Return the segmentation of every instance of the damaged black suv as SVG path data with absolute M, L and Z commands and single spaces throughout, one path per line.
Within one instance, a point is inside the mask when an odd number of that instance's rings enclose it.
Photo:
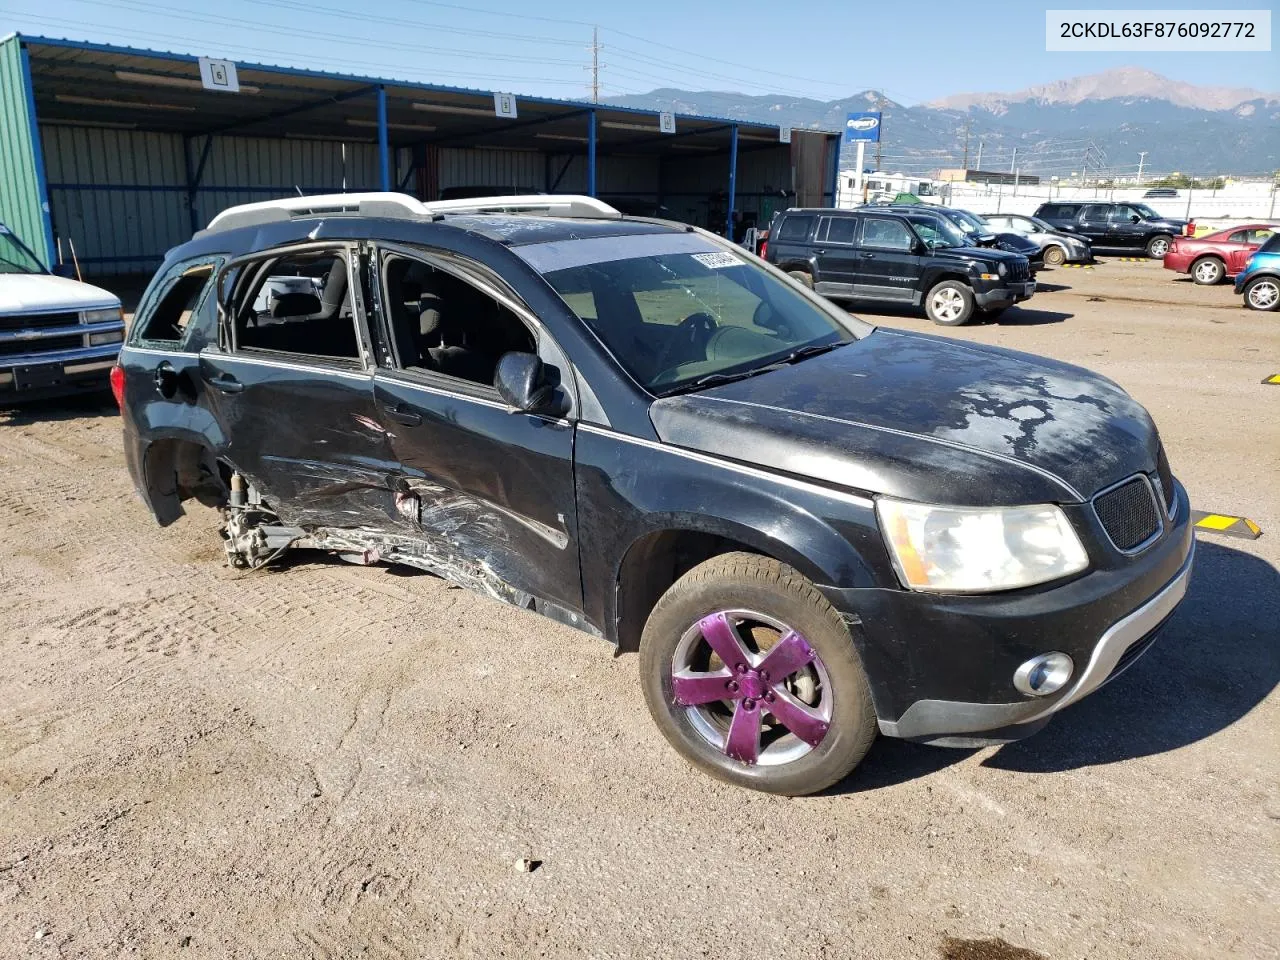
M 112 380 L 123 412 L 126 458 L 137 488 L 162 525 L 176 520 L 189 498 L 220 509 L 229 562 L 258 567 L 292 548 L 327 550 L 359 563 L 407 563 L 638 651 L 643 693 L 660 731 L 694 764 L 733 783 L 790 795 L 821 790 L 859 763 L 876 733 L 937 743 L 1020 738 L 1116 675 L 1144 651 L 1186 591 L 1193 549 L 1186 492 L 1173 478 L 1149 414 L 1113 382 L 1071 366 L 1014 352 L 875 327 L 850 316 L 738 247 L 692 226 L 628 217 L 589 197 L 508 197 L 426 204 L 392 194 L 291 199 L 230 209 L 167 258 L 144 296 Z

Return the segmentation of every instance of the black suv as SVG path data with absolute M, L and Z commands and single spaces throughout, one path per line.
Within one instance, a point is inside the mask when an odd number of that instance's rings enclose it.
M 1143 250 L 1151 259 L 1163 259 L 1172 244 L 1173 238 L 1184 233 L 1188 221 L 1163 217 L 1150 207 L 1140 203 L 1091 202 L 1053 202 L 1042 204 L 1034 215 L 1058 229 L 1081 236 L 1091 241 L 1094 247 Z
M 928 741 L 1025 736 L 1120 672 L 1145 649 L 1186 591 L 1193 548 L 1186 491 L 1172 478 L 1151 417 L 1117 385 L 1080 368 L 995 348 L 869 326 L 723 239 L 682 224 L 628 218 L 590 198 L 537 197 L 427 204 L 390 195 L 299 198 L 232 209 L 168 256 L 144 296 L 112 380 L 123 414 L 125 456 L 136 487 L 162 525 L 175 521 L 190 498 L 221 510 L 225 550 L 232 565 L 258 567 L 294 548 L 325 550 L 354 562 L 409 564 L 638 652 L 642 690 L 659 730 L 695 765 L 737 784 L 779 793 L 811 793 L 840 779 L 863 757 L 876 733 Z M 550 659 L 529 667 L 553 677 L 560 668 Z
M 766 259 L 814 290 L 833 299 L 922 306 L 932 322 L 946 326 L 962 326 L 977 314 L 993 317 L 1012 305 L 1030 298 L 1036 289 L 1027 257 L 978 245 L 949 219 L 928 208 L 891 209 L 869 207 L 850 210 L 792 208 L 777 214 L 770 228 Z

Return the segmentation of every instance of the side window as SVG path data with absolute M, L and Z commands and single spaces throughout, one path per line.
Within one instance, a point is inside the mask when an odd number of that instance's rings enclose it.
M 1253 228 L 1246 231 L 1246 238 L 1244 242 L 1261 244 L 1274 235 L 1274 231 L 1267 228 Z
M 807 237 L 814 220 L 814 216 L 786 216 L 779 229 L 778 240 L 804 241 Z
M 863 220 L 863 246 L 899 251 L 910 251 L 913 247 L 912 236 L 905 224 L 898 220 L 868 217 Z
M 847 217 L 829 217 L 829 224 L 825 240 L 831 243 L 850 244 L 854 243 L 857 224 L 857 218 Z
M 1132 222 L 1132 217 L 1137 217 L 1141 218 L 1137 210 L 1127 205 L 1118 205 L 1112 208 L 1110 215 L 1111 222 L 1115 223 L 1126 224 Z
M 345 360 L 357 360 L 360 356 L 345 250 L 292 254 L 254 267 L 254 276 L 247 278 L 235 308 L 235 345 L 238 350 L 260 350 Z
M 392 254 L 386 257 L 383 267 L 385 312 L 402 369 L 435 373 L 492 388 L 497 362 L 507 351 L 538 353 L 536 337 L 514 312 L 462 278 L 417 260 Z M 583 294 L 594 313 L 595 302 L 588 290 Z
M 1108 208 L 1103 205 L 1088 205 L 1083 208 L 1082 215 L 1083 219 L 1093 221 L 1106 221 L 1108 218 Z
M 1227 237 L 1227 242 L 1240 243 L 1248 242 L 1247 237 L 1248 231 L 1240 230 L 1232 233 Z
M 136 342 L 175 349 L 182 342 L 196 314 L 213 310 L 214 300 L 210 295 L 212 280 L 220 264 L 220 259 L 206 259 L 198 262 L 188 262 L 175 266 L 161 282 L 158 292 L 139 313 Z

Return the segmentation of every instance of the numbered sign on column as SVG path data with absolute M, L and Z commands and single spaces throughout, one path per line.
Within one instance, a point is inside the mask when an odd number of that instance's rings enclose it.
M 661 133 L 666 134 L 674 134 L 676 131 L 675 117 L 673 112 L 661 112 L 659 119 L 659 128 Z
M 516 99 L 514 95 L 509 93 L 494 93 L 495 114 L 499 117 L 513 119 L 517 118 L 517 112 Z
M 792 131 L 792 127 L 779 127 L 779 142 L 785 144 L 791 143 Z

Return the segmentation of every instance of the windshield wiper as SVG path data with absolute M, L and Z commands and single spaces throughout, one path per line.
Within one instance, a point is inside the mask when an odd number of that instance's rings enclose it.
M 837 341 L 832 343 L 822 344 L 812 344 L 795 349 L 783 357 L 768 364 L 747 370 L 730 373 L 711 373 L 697 379 L 690 383 L 666 392 L 662 396 L 669 396 L 689 392 L 711 386 L 740 380 L 776 370 L 805 358 L 830 351 L 852 341 Z

